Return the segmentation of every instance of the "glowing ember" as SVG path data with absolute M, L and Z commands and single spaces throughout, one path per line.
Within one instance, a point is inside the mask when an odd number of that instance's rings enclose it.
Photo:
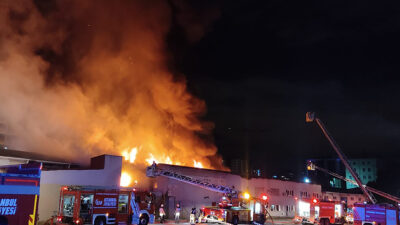
M 122 172 L 121 175 L 120 182 L 120 186 L 123 187 L 128 187 L 131 183 L 132 178 L 131 177 L 128 173 L 124 172 Z M 138 182 L 136 181 L 135 181 L 136 183 Z
M 199 168 L 203 168 L 203 166 L 201 162 L 197 162 L 196 160 L 193 160 L 194 164 L 194 167 Z

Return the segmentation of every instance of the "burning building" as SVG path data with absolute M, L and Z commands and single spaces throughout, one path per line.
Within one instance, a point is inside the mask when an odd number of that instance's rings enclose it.
M 295 214 L 295 208 L 297 199 L 304 198 L 322 197 L 321 192 L 321 186 L 316 184 L 296 183 L 298 182 L 259 178 L 247 179 L 229 172 L 215 170 L 194 168 L 190 167 L 185 167 L 173 165 L 162 164 L 157 166 L 168 171 L 187 176 L 216 185 L 220 185 L 228 187 L 234 187 L 235 190 L 248 192 L 252 196 L 260 197 L 263 193 L 269 195 L 269 210 L 272 216 L 277 217 L 293 217 Z M 207 190 L 200 187 L 173 179 L 160 176 L 153 179 L 152 184 L 152 190 L 164 196 L 164 202 L 168 209 L 169 215 L 172 216 L 174 211 L 174 206 L 179 202 L 184 212 L 189 212 L 192 207 L 199 209 L 205 206 L 217 205 L 221 201 L 222 194 Z M 182 213 L 185 218 L 188 214 Z
M 137 168 L 143 169 L 154 161 L 178 165 L 220 169 L 224 167 L 210 136 L 213 127 L 212 123 L 200 119 L 206 111 L 205 102 L 189 93 L 184 76 L 168 68 L 170 61 L 166 39 L 171 27 L 173 2 L 159 1 L 76 1 L 62 0 L 51 3 L 41 1 L 5 0 L 0 6 L 0 32 L 2 36 L 0 50 L 0 117 L 12 129 L 14 137 L 9 148 L 35 152 L 50 156 L 61 157 L 69 161 L 84 163 L 91 157 L 103 154 L 123 155 L 125 160 L 123 167 L 126 186 L 143 175 Z M 197 31 L 201 31 L 201 24 L 197 24 Z M 178 7 L 186 7 L 183 3 Z

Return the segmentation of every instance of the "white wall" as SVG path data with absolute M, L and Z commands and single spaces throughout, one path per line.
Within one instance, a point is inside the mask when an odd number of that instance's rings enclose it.
M 325 200 L 340 201 L 342 197 L 347 199 L 347 205 L 348 207 L 352 207 L 354 204 L 355 203 L 362 203 L 366 201 L 367 201 L 366 197 L 362 194 L 342 193 L 338 192 L 323 192 L 323 199 Z
M 320 185 L 278 180 L 274 179 L 262 179 L 258 178 L 249 180 L 249 186 L 251 187 L 249 190 L 251 194 L 255 196 L 259 196 L 263 193 L 269 197 L 269 211 L 272 216 L 277 217 L 294 217 L 295 215 L 296 198 L 299 199 L 303 198 L 308 199 L 321 197 L 321 187 Z M 273 211 L 271 205 L 274 205 L 274 209 Z M 279 208 L 279 210 L 275 209 Z
M 60 190 L 61 186 L 70 185 L 110 186 L 119 187 L 122 164 L 122 157 L 106 155 L 104 169 L 94 170 L 64 170 L 42 171 L 40 186 L 41 186 L 40 191 L 39 210 L 38 208 L 40 222 L 42 222 L 53 216 L 58 209 Z

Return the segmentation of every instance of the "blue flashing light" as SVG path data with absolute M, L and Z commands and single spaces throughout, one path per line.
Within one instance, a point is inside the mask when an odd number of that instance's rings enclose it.
M 311 182 L 309 178 L 307 177 L 304 178 L 304 183 L 310 183 Z

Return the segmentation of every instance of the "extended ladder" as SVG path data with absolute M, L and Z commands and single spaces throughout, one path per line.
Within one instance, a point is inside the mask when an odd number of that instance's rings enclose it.
M 229 195 L 237 195 L 237 191 L 236 191 L 232 188 L 220 185 L 218 185 L 203 181 L 184 175 L 171 171 L 169 171 L 159 168 L 155 162 L 151 165 L 151 166 L 147 167 L 146 174 L 149 177 L 153 177 L 162 176 L 173 179 L 193 185 L 212 191 L 221 193 Z

